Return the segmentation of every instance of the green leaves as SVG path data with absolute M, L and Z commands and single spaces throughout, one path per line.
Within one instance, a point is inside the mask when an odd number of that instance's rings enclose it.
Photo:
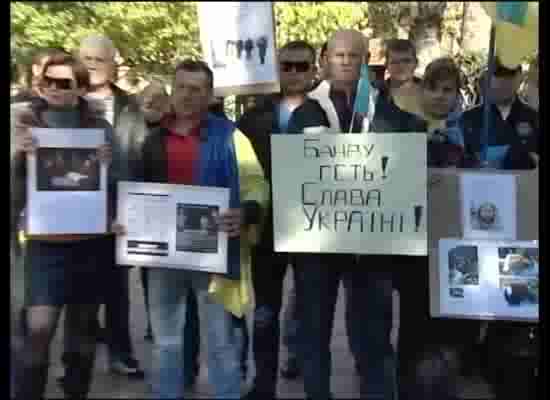
M 114 41 L 127 65 L 134 67 L 138 73 L 170 74 L 175 63 L 185 57 L 201 58 L 201 51 L 196 2 L 83 2 L 66 1 L 62 2 L 11 2 L 11 46 L 12 64 L 27 63 L 27 55 L 35 48 L 61 46 L 71 51 L 76 50 L 81 39 L 90 33 L 103 33 Z M 364 32 L 368 29 L 372 31 L 374 36 L 385 38 L 395 36 L 399 12 L 408 2 L 274 2 L 276 25 L 277 44 L 282 45 L 291 40 L 306 40 L 318 48 L 339 28 L 353 28 Z
M 341 28 L 353 28 L 361 30 L 365 28 L 368 21 L 368 12 L 367 3 L 335 2 L 326 3 L 322 2 L 275 2 L 275 15 L 277 23 L 277 42 L 279 46 L 294 40 L 306 40 L 316 47 L 320 47 L 328 38 L 333 32 Z
M 200 54 L 199 34 L 195 4 L 188 2 L 66 2 L 60 3 L 16 2 L 11 4 L 11 13 L 12 55 L 15 63 L 23 62 L 22 54 L 36 48 L 52 46 L 62 46 L 71 51 L 76 50 L 82 38 L 92 33 L 102 33 L 108 36 L 115 42 L 126 64 L 144 72 L 150 70 L 169 73 L 177 59 L 188 56 L 195 57 Z

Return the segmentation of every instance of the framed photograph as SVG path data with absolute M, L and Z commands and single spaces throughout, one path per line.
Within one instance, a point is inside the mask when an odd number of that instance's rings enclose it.
M 479 174 L 463 174 L 460 178 L 463 237 L 467 239 L 512 240 L 517 239 L 517 208 L 516 203 L 517 197 L 516 176 L 496 174 Z
M 38 141 L 38 150 L 27 157 L 28 231 L 30 236 L 61 234 L 92 234 L 107 233 L 107 167 L 101 164 L 97 156 L 98 147 L 105 143 L 105 131 L 98 129 L 56 129 L 34 128 L 31 133 Z
M 430 258 L 430 284 L 431 312 L 433 317 L 450 317 L 472 319 L 525 321 L 538 322 L 539 286 L 539 258 L 538 241 L 494 241 L 451 239 L 441 239 L 439 245 L 439 249 Z
M 273 2 L 198 2 L 198 10 L 201 42 L 205 59 L 214 72 L 214 95 L 220 97 L 235 95 L 257 94 L 279 92 L 279 81 L 276 51 L 273 6 Z
M 205 271 L 216 273 L 227 273 L 227 234 L 218 230 L 215 220 L 218 215 L 229 207 L 229 189 L 224 188 L 152 183 L 118 182 L 118 219 L 126 228 L 128 235 L 117 237 L 117 264 Z

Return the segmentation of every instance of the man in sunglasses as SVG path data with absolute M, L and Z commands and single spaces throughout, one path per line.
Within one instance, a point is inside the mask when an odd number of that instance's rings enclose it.
M 90 87 L 86 94 L 86 98 L 99 116 L 107 120 L 114 127 L 113 160 L 111 168 L 112 182 L 109 192 L 116 196 L 116 181 L 121 180 L 133 181 L 139 150 L 149 131 L 137 100 L 113 84 L 116 68 L 115 58 L 117 51 L 110 39 L 99 35 L 91 35 L 82 40 L 79 50 L 79 57 L 90 73 Z M 129 267 L 117 266 L 115 262 L 115 237 L 106 237 L 103 242 L 103 248 L 99 250 L 111 255 L 108 265 L 103 266 L 109 273 L 105 297 L 106 340 L 109 352 L 109 362 L 111 372 L 135 378 L 144 379 L 144 374 L 133 355 L 129 324 L 130 303 L 129 298 Z M 64 351 L 63 360 L 67 359 L 66 355 L 76 351 L 71 340 L 72 335 L 68 328 L 71 322 L 66 320 Z M 64 384 L 61 377 L 59 383 Z
M 306 93 L 310 90 L 315 74 L 315 49 L 305 41 L 295 41 L 287 44 L 279 50 L 279 62 L 281 93 L 267 98 L 260 104 L 246 112 L 238 122 L 239 129 L 248 136 L 269 181 L 271 176 L 270 135 L 282 133 L 301 133 L 304 127 L 328 127 L 328 122 L 318 103 L 308 98 Z M 279 354 L 280 323 L 279 318 L 282 305 L 283 283 L 289 261 L 288 254 L 274 253 L 272 209 L 268 209 L 266 220 L 259 243 L 253 250 L 253 279 L 255 298 L 253 351 L 256 365 L 256 375 L 253 389 L 249 394 L 249 398 L 274 398 L 276 394 Z M 296 350 L 289 349 L 290 359 L 285 371 L 290 372 L 290 378 L 299 375 L 300 358 Z M 298 326 L 297 339 L 303 338 Z M 300 293 L 296 300 L 301 301 Z M 300 340 L 297 347 L 303 346 Z M 294 274 L 295 281 L 299 275 Z M 298 310 L 302 307 L 297 303 Z
M 44 235 L 26 240 L 26 261 L 28 279 L 26 283 L 27 333 L 16 373 L 15 399 L 38 399 L 44 397 L 49 367 L 49 349 L 62 309 L 66 305 L 66 317 L 71 323 L 73 345 L 78 351 L 68 354 L 68 365 L 64 390 L 67 399 L 85 399 L 91 383 L 95 358 L 95 332 L 93 325 L 102 296 L 100 279 L 106 279 L 100 267 L 105 264 L 105 254 L 98 251 L 106 235 Z M 89 74 L 84 65 L 70 55 L 59 54 L 49 57 L 44 66 L 37 92 L 39 96 L 29 103 L 15 118 L 16 151 L 11 170 L 13 186 L 11 196 L 13 215 L 16 219 L 27 204 L 26 178 L 27 174 L 26 155 L 37 151 L 37 144 L 30 131 L 32 127 L 51 128 L 94 128 L 104 130 L 107 142 L 112 142 L 113 128 L 104 120 L 96 117 L 83 97 L 90 84 Z M 99 147 L 97 156 L 101 163 L 109 163 L 111 158 L 110 145 Z M 115 204 L 110 200 L 107 206 L 110 212 Z

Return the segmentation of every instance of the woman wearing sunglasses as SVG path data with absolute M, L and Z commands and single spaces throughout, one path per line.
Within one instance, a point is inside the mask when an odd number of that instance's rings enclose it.
M 63 305 L 67 305 L 66 314 L 74 314 L 74 332 L 78 334 L 79 350 L 69 355 L 66 384 L 64 388 L 67 399 L 86 399 L 90 385 L 95 357 L 95 322 L 98 306 L 101 302 L 100 282 L 104 253 L 100 248 L 102 235 L 44 235 L 27 238 L 26 283 L 27 333 L 19 359 L 19 365 L 16 372 L 15 399 L 43 399 L 48 374 L 49 349 Z M 28 106 L 15 116 L 16 151 L 12 168 L 12 215 L 19 216 L 26 205 L 26 155 L 35 152 L 38 145 L 29 128 L 99 128 L 105 131 L 107 143 L 112 136 L 112 127 L 104 120 L 95 117 L 83 97 L 90 83 L 88 69 L 71 55 L 59 54 L 50 57 L 45 63 L 37 90 L 38 96 L 31 101 Z M 97 158 L 103 163 L 109 163 L 111 158 L 110 145 L 98 147 Z

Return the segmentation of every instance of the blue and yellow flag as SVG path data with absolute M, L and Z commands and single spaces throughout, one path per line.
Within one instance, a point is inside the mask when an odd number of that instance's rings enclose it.
M 367 64 L 363 63 L 361 68 L 360 77 L 358 82 L 353 110 L 353 114 L 362 118 L 366 117 L 368 113 L 369 109 L 370 97 L 370 90 L 369 69 Z
M 492 20 L 495 27 L 495 54 L 501 64 L 508 68 L 513 69 L 520 65 L 524 58 L 533 54 L 538 50 L 538 23 L 539 15 L 538 2 L 506 1 L 500 2 L 480 2 L 483 8 Z

